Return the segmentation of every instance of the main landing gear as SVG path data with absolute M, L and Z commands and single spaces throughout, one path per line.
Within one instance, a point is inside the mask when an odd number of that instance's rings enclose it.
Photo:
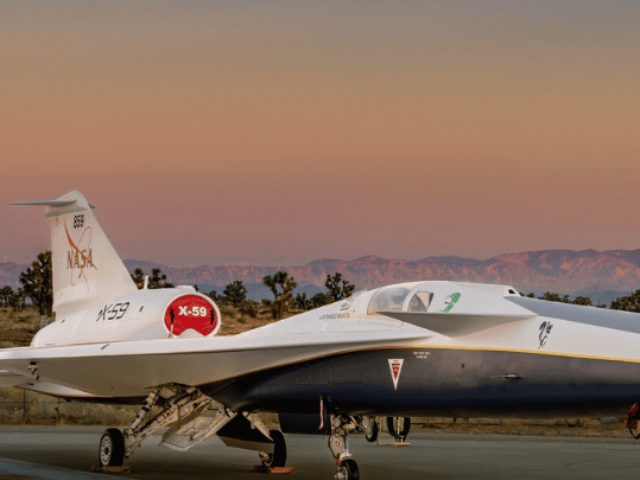
M 105 430 L 100 442 L 99 459 L 100 467 L 118 467 L 123 465 L 125 454 L 125 446 L 124 437 L 120 430 L 112 428 Z
M 411 425 L 411 417 L 386 417 L 386 423 L 387 429 L 391 436 L 393 436 L 397 444 L 405 444 Z M 365 438 L 367 441 L 372 443 L 377 441 L 379 437 L 381 429 L 377 417 L 366 416 L 362 418 L 362 426 L 365 434 Z
M 223 406 L 214 408 L 213 400 L 194 387 L 172 384 L 157 387 L 151 392 L 143 404 L 131 427 L 122 431 L 111 428 L 105 431 L 100 441 L 99 452 L 99 468 L 123 466 L 124 460 L 130 457 L 146 438 L 162 428 L 166 428 L 160 445 L 173 450 L 185 451 L 200 443 L 216 433 L 227 446 L 257 451 L 264 467 L 285 467 L 287 453 L 284 435 L 278 430 L 268 430 L 256 414 L 248 412 L 238 413 Z M 145 423 L 144 421 L 160 398 L 164 399 L 162 410 Z
M 286 463 L 287 453 L 285 439 L 283 433 L 279 430 L 269 430 L 269 435 L 273 441 L 273 449 L 272 453 L 258 452 L 263 466 L 269 468 L 280 467 L 284 467 Z
M 99 467 L 122 466 L 125 459 L 130 457 L 141 444 L 145 438 L 161 428 L 172 427 L 163 436 L 162 445 L 175 450 L 184 451 L 201 442 L 217 432 L 227 423 L 238 414 L 223 407 L 211 416 L 202 416 L 212 405 L 212 399 L 195 388 L 172 384 L 160 387 L 150 393 L 130 428 L 123 431 L 111 428 L 106 430 L 100 440 L 99 453 Z M 165 398 L 163 410 L 142 426 L 145 418 L 160 398 Z
M 113 428 L 106 429 L 100 440 L 99 459 L 100 467 L 112 467 L 121 466 L 125 459 L 130 457 L 139 446 L 145 438 L 161 428 L 175 425 L 180 418 L 182 425 L 200 416 L 211 404 L 211 399 L 194 387 L 187 387 L 180 385 L 165 385 L 151 392 L 143 404 L 131 427 L 123 431 Z M 214 433 L 234 416 L 223 409 L 208 426 L 209 428 L 194 434 L 189 445 L 185 446 L 168 444 L 167 441 L 175 440 L 176 434 L 175 427 L 169 430 L 162 439 L 165 446 L 179 450 L 185 450 L 198 443 Z M 142 422 L 160 398 L 165 398 L 164 409 L 151 420 L 142 426 Z
M 362 417 L 362 424 L 364 432 L 365 438 L 368 442 L 372 443 L 377 441 L 379 434 L 380 429 L 376 417 L 368 416 Z
M 411 417 L 387 417 L 387 427 L 388 431 L 395 439 L 398 444 L 404 444 L 409 433 L 411 425 Z

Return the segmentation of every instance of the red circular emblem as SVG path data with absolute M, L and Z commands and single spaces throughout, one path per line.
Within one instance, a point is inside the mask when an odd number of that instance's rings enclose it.
M 171 334 L 177 336 L 189 329 L 192 329 L 204 336 L 211 334 L 216 328 L 218 324 L 218 315 L 213 305 L 206 299 L 197 295 L 183 295 L 173 300 L 167 308 L 164 320 L 166 327 Z

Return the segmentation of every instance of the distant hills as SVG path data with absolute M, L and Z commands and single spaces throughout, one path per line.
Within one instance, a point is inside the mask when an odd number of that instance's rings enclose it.
M 27 268 L 27 264 L 18 264 L 9 262 L 0 263 L 0 288 L 1 288 L 7 285 L 11 286 L 12 288 L 16 288 L 20 286 L 19 281 L 19 274 Z
M 442 280 L 465 281 L 513 285 L 523 293 L 550 291 L 565 294 L 591 296 L 596 303 L 607 303 L 621 295 L 640 289 L 640 250 L 626 250 L 596 251 L 548 250 L 500 255 L 486 260 L 480 260 L 453 256 L 439 257 L 428 257 L 421 260 L 387 259 L 375 256 L 367 256 L 352 260 L 322 259 L 298 266 L 263 266 L 242 264 L 219 266 L 172 267 L 145 261 L 125 260 L 125 264 L 131 272 L 138 266 L 150 274 L 152 267 L 160 267 L 172 283 L 189 285 L 198 284 L 204 292 L 215 288 L 220 294 L 223 286 L 237 279 L 251 285 L 250 294 L 261 287 L 262 278 L 281 269 L 285 270 L 296 279 L 301 287 L 298 291 L 315 291 L 323 287 L 326 275 L 341 272 L 345 278 L 356 285 L 356 289 L 373 288 L 392 283 L 421 280 Z M 27 266 L 8 262 L 0 264 L 0 286 L 9 285 L 17 288 L 19 274 Z M 256 292 L 260 299 L 269 293 Z

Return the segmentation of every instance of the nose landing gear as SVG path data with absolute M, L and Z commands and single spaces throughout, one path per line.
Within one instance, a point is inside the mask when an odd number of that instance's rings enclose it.
M 347 459 L 342 462 L 338 467 L 338 471 L 335 477 L 338 480 L 359 480 L 359 470 L 356 462 L 352 459 Z
M 336 461 L 337 472 L 335 476 L 336 480 L 359 480 L 359 470 L 356 462 L 352 459 L 348 449 L 348 438 L 349 432 L 359 429 L 358 423 L 353 417 L 341 415 L 336 415 L 331 417 L 331 431 L 328 444 L 330 450 Z

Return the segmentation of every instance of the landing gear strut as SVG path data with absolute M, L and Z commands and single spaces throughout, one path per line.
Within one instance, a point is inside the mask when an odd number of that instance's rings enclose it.
M 362 424 L 364 431 L 366 440 L 371 443 L 375 442 L 378 438 L 379 432 L 379 428 L 378 423 L 376 417 L 368 416 L 362 417 Z
M 405 442 L 410 430 L 411 424 L 411 417 L 387 417 L 387 428 L 389 433 L 395 438 L 396 442 L 401 444 Z
M 273 441 L 273 452 L 269 454 L 262 452 L 259 453 L 263 466 L 268 468 L 275 467 L 284 467 L 286 463 L 287 452 L 286 447 L 286 442 L 283 433 L 279 430 L 269 430 L 269 435 Z
M 341 415 L 336 415 L 331 417 L 331 433 L 329 439 L 328 446 L 336 461 L 337 472 L 335 478 L 338 480 L 359 480 L 359 470 L 356 462 L 352 459 L 348 449 L 348 438 L 349 432 L 361 429 L 358 423 L 353 417 Z

